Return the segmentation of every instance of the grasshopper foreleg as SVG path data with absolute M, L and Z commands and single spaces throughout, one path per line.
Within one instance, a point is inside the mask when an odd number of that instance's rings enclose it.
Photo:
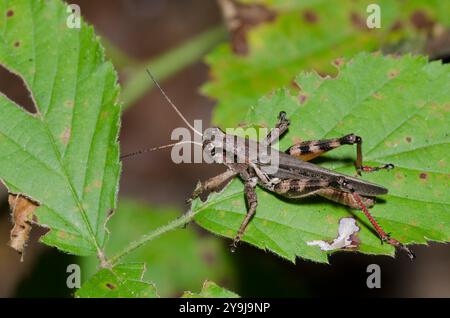
M 229 169 L 224 172 L 203 182 L 198 182 L 197 186 L 191 196 L 187 201 L 189 203 L 193 200 L 205 193 L 209 193 L 210 192 L 215 191 L 220 188 L 229 180 L 234 177 L 239 173 L 231 169 Z
M 273 129 L 267 134 L 266 139 L 267 144 L 270 145 L 275 141 L 279 139 L 288 128 L 290 124 L 290 119 L 289 121 L 286 117 L 286 113 L 284 111 L 280 111 L 278 118 L 278 121 L 274 129 Z

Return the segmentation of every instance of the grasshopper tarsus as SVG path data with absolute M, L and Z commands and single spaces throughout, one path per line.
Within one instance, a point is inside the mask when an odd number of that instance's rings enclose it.
M 369 166 L 365 166 L 362 164 L 363 160 L 362 151 L 362 145 L 363 141 L 362 137 L 354 135 L 355 134 L 350 134 L 342 138 L 346 138 L 347 143 L 345 144 L 356 144 L 357 146 L 357 158 L 354 164 L 356 169 L 357 173 L 360 177 L 362 172 L 373 172 L 378 171 L 384 169 L 389 170 L 394 168 L 394 165 L 390 163 L 379 166 L 373 167 Z
M 288 125 L 290 124 L 290 120 L 286 117 L 287 115 L 285 111 L 280 111 L 279 115 L 278 116 L 278 121 L 277 125 L 279 126 L 280 125 Z
M 394 169 L 395 166 L 393 164 L 389 163 L 387 164 L 386 164 L 379 166 L 371 167 L 373 166 L 359 166 L 358 168 L 355 164 L 358 175 L 361 175 L 361 172 L 373 172 L 381 170 L 390 170 Z
M 389 235 L 382 240 L 393 246 L 401 249 L 406 252 L 410 260 L 414 260 L 416 257 L 414 253 L 405 245 L 401 243 L 397 240 L 393 238 L 392 239 Z

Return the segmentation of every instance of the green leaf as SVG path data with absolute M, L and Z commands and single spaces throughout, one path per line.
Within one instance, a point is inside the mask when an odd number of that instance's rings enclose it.
M 332 63 L 339 63 L 339 57 L 350 57 L 360 51 L 371 51 L 394 46 L 395 51 L 401 50 L 397 45 L 401 46 L 404 41 L 413 38 L 413 46 L 407 51 L 422 52 L 426 37 L 424 32 L 418 32 L 413 24 L 413 15 L 417 13 L 424 20 L 436 22 L 448 27 L 450 23 L 450 1 L 397 1 L 387 0 L 375 2 L 381 7 L 381 29 L 368 29 L 364 23 L 369 15 L 366 11 L 368 5 L 374 2 L 369 0 L 342 0 L 336 5 L 335 1 L 273 0 L 263 1 L 244 1 L 248 3 L 262 3 L 267 5 L 278 14 L 274 22 L 259 25 L 247 34 L 249 53 L 245 56 L 233 54 L 230 44 L 222 44 L 207 56 L 206 60 L 210 67 L 212 80 L 203 86 L 203 91 L 207 96 L 215 98 L 218 102 L 213 114 L 213 123 L 225 127 L 233 127 L 244 121 L 247 110 L 262 96 L 281 86 L 290 84 L 299 72 L 313 69 L 322 74 L 335 74 Z
M 0 64 L 22 78 L 30 92 L 36 108 L 36 114 L 30 114 L 5 96 L 0 95 L 0 178 L 10 192 L 24 194 L 40 204 L 36 212 L 39 223 L 51 229 L 41 240 L 66 252 L 82 255 L 100 253 L 106 239 L 105 224 L 109 210 L 114 210 L 120 170 L 117 136 L 119 127 L 120 107 L 117 103 L 118 91 L 117 76 L 111 64 L 105 61 L 103 50 L 91 27 L 82 22 L 81 29 L 69 29 L 66 24 L 68 16 L 67 7 L 62 1 L 18 0 L 0 2 Z
M 155 286 L 154 285 L 143 280 L 143 276 L 145 271 L 145 265 L 142 263 L 127 263 L 125 264 L 120 264 L 111 269 L 103 268 L 87 281 L 76 293 L 76 297 L 87 298 L 153 298 L 158 297 Z
M 390 190 L 371 211 L 384 230 L 404 243 L 419 243 L 424 244 L 428 241 L 448 242 L 450 238 L 450 214 L 448 190 L 450 176 L 448 158 L 449 144 L 448 123 L 450 119 L 450 66 L 437 62 L 427 63 L 427 58 L 407 56 L 397 58 L 361 54 L 343 65 L 336 79 L 322 78 L 314 73 L 303 73 L 297 77 L 297 83 L 301 88 L 294 97 L 285 89 L 276 90 L 271 96 L 263 98 L 248 114 L 248 122 L 273 127 L 280 110 L 286 111 L 291 121 L 289 131 L 280 142 L 280 150 L 286 149 L 296 141 L 336 137 L 351 133 L 362 135 L 364 160 L 366 164 L 373 165 L 392 163 L 397 167 L 393 170 L 362 175 L 364 179 L 380 184 Z M 271 193 L 257 189 L 259 201 L 256 215 L 251 222 L 243 239 L 256 246 L 273 252 L 292 261 L 298 256 L 320 262 L 327 262 L 327 254 L 315 246 L 308 246 L 306 242 L 317 240 L 332 240 L 337 237 L 338 222 L 341 218 L 355 215 L 360 226 L 358 251 L 369 254 L 394 254 L 393 246 L 382 244 L 360 211 L 351 211 L 347 208 L 319 198 L 299 200 L 281 200 Z M 229 237 L 234 236 L 246 212 L 242 183 L 236 179 L 223 192 L 212 194 L 207 202 L 195 201 L 193 205 L 196 221 L 203 227 L 215 233 Z M 324 156 L 324 166 L 354 176 L 355 147 L 345 146 L 335 150 Z
M 166 234 L 128 255 L 123 261 L 128 262 L 136 262 L 144 260 L 148 266 L 144 278 L 153 282 L 158 286 L 158 293 L 163 297 L 172 297 L 186 290 L 194 289 L 206 278 L 217 281 L 225 281 L 231 283 L 234 278 L 228 256 L 228 251 L 224 249 L 220 241 L 212 237 L 199 237 L 193 226 L 188 226 L 184 229 L 180 229 Z M 180 213 L 168 208 L 156 208 L 121 198 L 118 209 L 108 224 L 111 234 L 106 249 L 107 255 L 114 255 L 125 247 L 130 242 L 180 216 Z M 95 273 L 98 260 L 94 257 L 82 258 L 82 273 L 87 277 Z
M 235 294 L 235 293 L 221 287 L 211 281 L 205 281 L 203 285 L 202 289 L 200 293 L 193 293 L 188 291 L 183 294 L 181 298 L 239 298 L 239 295 Z

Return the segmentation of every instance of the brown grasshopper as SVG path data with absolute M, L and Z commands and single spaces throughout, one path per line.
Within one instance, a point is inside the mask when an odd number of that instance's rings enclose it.
M 382 241 L 405 250 L 410 258 L 414 259 L 414 254 L 404 245 L 385 232 L 370 213 L 368 208 L 374 205 L 376 196 L 389 193 L 385 187 L 327 169 L 311 163 L 308 161 L 324 153 L 344 145 L 356 145 L 356 155 L 355 167 L 359 175 L 363 172 L 370 172 L 382 169 L 391 169 L 395 167 L 391 164 L 387 164 L 377 167 L 364 166 L 362 154 L 362 138 L 352 133 L 338 138 L 300 142 L 291 146 L 285 153 L 271 147 L 288 129 L 290 122 L 287 118 L 285 112 L 280 112 L 276 126 L 270 131 L 262 142 L 225 133 L 219 128 L 209 128 L 203 133 L 196 130 L 184 117 L 157 82 L 148 70 L 150 77 L 168 102 L 186 124 L 196 133 L 202 136 L 202 146 L 205 154 L 208 154 L 213 161 L 227 165 L 227 170 L 221 174 L 199 183 L 188 201 L 191 201 L 204 194 L 221 189 L 231 178 L 240 177 L 244 183 L 244 193 L 248 208 L 247 213 L 231 245 L 232 252 L 243 236 L 248 225 L 255 214 L 258 203 L 258 199 L 255 190 L 258 185 L 269 191 L 281 196 L 293 199 L 297 199 L 313 195 L 317 195 L 352 208 L 362 210 L 365 215 L 373 226 Z M 275 152 L 278 157 L 277 168 L 274 173 L 266 159 L 262 160 L 260 155 L 261 151 L 250 151 L 253 149 L 264 149 L 266 154 Z M 176 145 L 175 144 L 140 151 L 132 155 Z M 231 162 L 225 158 L 234 158 Z

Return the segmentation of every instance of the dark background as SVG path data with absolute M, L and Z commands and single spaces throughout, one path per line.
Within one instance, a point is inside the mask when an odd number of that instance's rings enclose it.
M 243 296 L 348 296 L 352 298 L 356 296 L 450 297 L 450 254 L 446 245 L 433 243 L 429 247 L 421 246 L 413 247 L 418 259 L 412 262 L 402 253 L 397 259 L 384 256 L 371 257 L 359 254 L 339 253 L 330 257 L 330 265 L 317 264 L 298 259 L 296 266 L 272 254 L 263 252 L 244 244 L 231 257 L 237 277 L 227 287 Z M 148 61 L 200 33 L 222 23 L 220 8 L 214 0 L 145 0 L 87 1 L 70 1 L 80 5 L 82 14 L 88 22 L 94 25 L 96 32 L 137 61 Z M 36 242 L 42 231 L 34 229 L 25 262 L 19 263 L 19 256 L 6 245 L 11 227 L 5 189 L 0 186 L 0 297 L 27 297 L 70 296 L 72 292 L 65 287 L 67 264 L 76 262 L 76 258 L 64 254 Z M 217 166 L 194 164 L 174 165 L 170 159 L 170 154 L 168 150 L 140 156 L 124 162 L 119 195 L 140 199 L 147 202 L 178 206 L 182 212 L 185 208 L 184 200 L 189 196 L 198 179 L 207 179 L 223 169 Z M 151 90 L 123 114 L 120 138 L 122 154 L 149 146 L 160 145 L 169 142 L 172 129 L 182 125 L 176 114 L 165 105 L 161 95 L 155 90 Z M 163 82 L 163 86 L 188 119 L 201 119 L 209 123 L 214 102 L 199 94 L 199 88 L 208 78 L 208 67 L 201 62 L 197 62 Z M 24 106 L 30 105 L 27 93 L 21 82 L 2 69 L 0 73 L 0 90 Z M 379 264 L 382 270 L 382 288 L 371 290 L 366 287 L 366 266 L 372 263 Z M 198 227 L 194 226 L 201 235 L 210 235 Z M 225 249 L 229 241 L 222 239 Z

